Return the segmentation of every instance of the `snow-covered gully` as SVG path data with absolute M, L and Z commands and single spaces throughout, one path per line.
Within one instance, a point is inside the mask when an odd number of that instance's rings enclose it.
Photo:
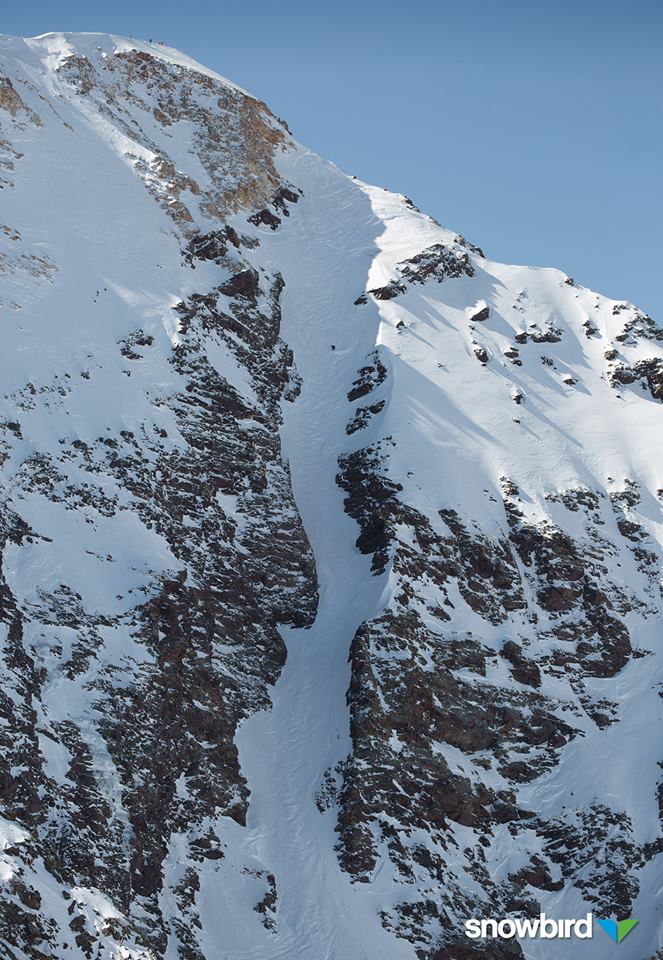
M 351 884 L 349 876 L 341 871 L 335 851 L 335 808 L 321 813 L 314 801 L 326 771 L 345 758 L 350 750 L 348 712 L 345 700 L 349 679 L 348 652 L 356 627 L 379 610 L 384 581 L 370 576 L 370 560 L 354 548 L 358 527 L 343 511 L 343 493 L 335 483 L 338 456 L 349 446 L 345 428 L 349 410 L 346 394 L 360 364 L 376 343 L 378 321 L 359 324 L 351 302 L 339 304 L 337 292 L 341 284 L 361 291 L 375 250 L 374 239 L 381 226 L 362 191 L 331 165 L 322 167 L 318 158 L 302 151 L 287 174 L 304 189 L 304 197 L 287 233 L 287 262 L 298 266 L 286 272 L 282 333 L 294 351 L 295 361 L 304 385 L 296 404 L 284 404 L 283 451 L 290 465 L 296 502 L 315 555 L 320 593 L 318 616 L 311 630 L 285 630 L 289 658 L 273 693 L 273 709 L 253 716 L 241 726 L 237 736 L 242 769 L 251 789 L 248 845 L 257 858 L 276 878 L 278 901 L 276 932 L 252 947 L 233 951 L 233 958 L 275 960 L 369 960 L 413 960 L 413 947 L 386 934 L 377 915 L 388 892 L 377 877 L 372 885 Z M 278 237 L 263 240 L 273 267 L 283 269 Z M 308 191 L 322 199 L 313 213 L 306 208 Z

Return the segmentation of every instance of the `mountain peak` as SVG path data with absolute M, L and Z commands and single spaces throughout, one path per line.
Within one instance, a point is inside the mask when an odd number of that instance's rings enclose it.
M 268 107 L 228 81 L 175 51 L 153 43 L 99 34 L 48 34 L 34 39 L 6 38 L 0 42 L 0 68 L 5 76 L 7 107 L 16 123 L 23 117 L 35 123 L 66 124 L 75 137 L 81 134 L 80 125 L 94 126 L 96 135 L 143 176 L 147 186 L 157 194 L 172 217 L 184 223 L 193 223 L 192 205 L 209 220 L 249 205 L 260 206 L 271 198 L 280 182 L 274 166 L 275 151 L 290 139 L 285 125 L 274 117 Z M 56 97 L 62 109 L 42 109 Z
M 109 56 L 133 51 L 145 54 L 172 65 L 192 70 L 244 93 L 240 87 L 178 50 L 168 46 L 163 41 L 156 39 L 141 39 L 104 33 L 84 32 L 52 32 L 29 38 L 15 37 L 0 34 L 0 51 L 7 56 L 20 56 L 29 52 L 46 61 L 52 69 L 65 59 L 72 56 L 85 56 L 95 60 L 102 56 Z

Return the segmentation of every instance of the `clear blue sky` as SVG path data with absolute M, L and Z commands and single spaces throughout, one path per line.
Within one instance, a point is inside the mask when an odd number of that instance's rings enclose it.
M 165 40 L 268 101 L 274 112 L 286 119 L 299 140 L 361 178 L 408 194 L 419 206 L 481 246 L 495 259 L 561 267 L 579 282 L 614 297 L 632 300 L 663 323 L 663 0 L 366 0 L 321 3 L 314 0 L 258 0 L 228 3 L 218 0 L 112 0 L 34 0 L 0 7 L 0 32 L 30 36 L 49 31 L 102 31 Z

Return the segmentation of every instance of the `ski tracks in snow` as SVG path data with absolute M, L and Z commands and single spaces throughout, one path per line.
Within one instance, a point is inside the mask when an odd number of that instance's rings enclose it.
M 377 312 L 358 311 L 351 301 L 339 303 L 334 290 L 363 290 L 382 226 L 361 188 L 330 165 L 322 165 L 317 157 L 301 151 L 286 174 L 304 190 L 304 196 L 282 236 L 265 237 L 266 266 L 281 270 L 285 278 L 282 336 L 292 348 L 304 386 L 296 404 L 284 404 L 283 451 L 290 464 L 295 498 L 316 558 L 320 595 L 317 620 L 310 630 L 283 630 L 289 657 L 273 692 L 273 708 L 247 719 L 237 734 L 242 769 L 251 789 L 247 847 L 276 878 L 278 901 L 276 931 L 231 958 L 237 960 L 415 960 L 412 945 L 394 939 L 382 926 L 377 912 L 390 897 L 390 877 L 380 875 L 372 884 L 351 884 L 349 876 L 341 871 L 336 854 L 336 809 L 321 813 L 314 802 L 324 774 L 350 753 L 349 720 L 345 697 L 349 681 L 348 652 L 357 626 L 380 610 L 384 581 L 370 576 L 370 560 L 356 551 L 357 526 L 343 511 L 343 494 L 335 481 L 338 457 L 349 445 L 345 427 L 351 410 L 345 395 L 367 355 L 376 345 L 379 321 Z M 357 231 L 357 209 L 365 207 L 362 232 Z M 307 206 L 308 191 L 318 199 L 315 205 Z

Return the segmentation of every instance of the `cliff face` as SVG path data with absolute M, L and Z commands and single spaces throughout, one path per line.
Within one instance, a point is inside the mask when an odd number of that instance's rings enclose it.
M 501 265 L 397 196 L 352 179 L 297 144 L 264 104 L 174 50 L 103 35 L 50 35 L 34 40 L 0 39 L 1 578 L 0 943 L 8 958 L 372 960 L 537 956 L 535 941 L 473 944 L 462 935 L 466 918 L 519 914 L 636 916 L 641 923 L 620 951 L 625 958 L 653 957 L 663 941 L 652 901 L 661 884 L 661 624 L 663 331 L 634 307 L 597 296 L 556 271 Z M 546 943 L 550 958 L 602 957 L 599 939 Z

